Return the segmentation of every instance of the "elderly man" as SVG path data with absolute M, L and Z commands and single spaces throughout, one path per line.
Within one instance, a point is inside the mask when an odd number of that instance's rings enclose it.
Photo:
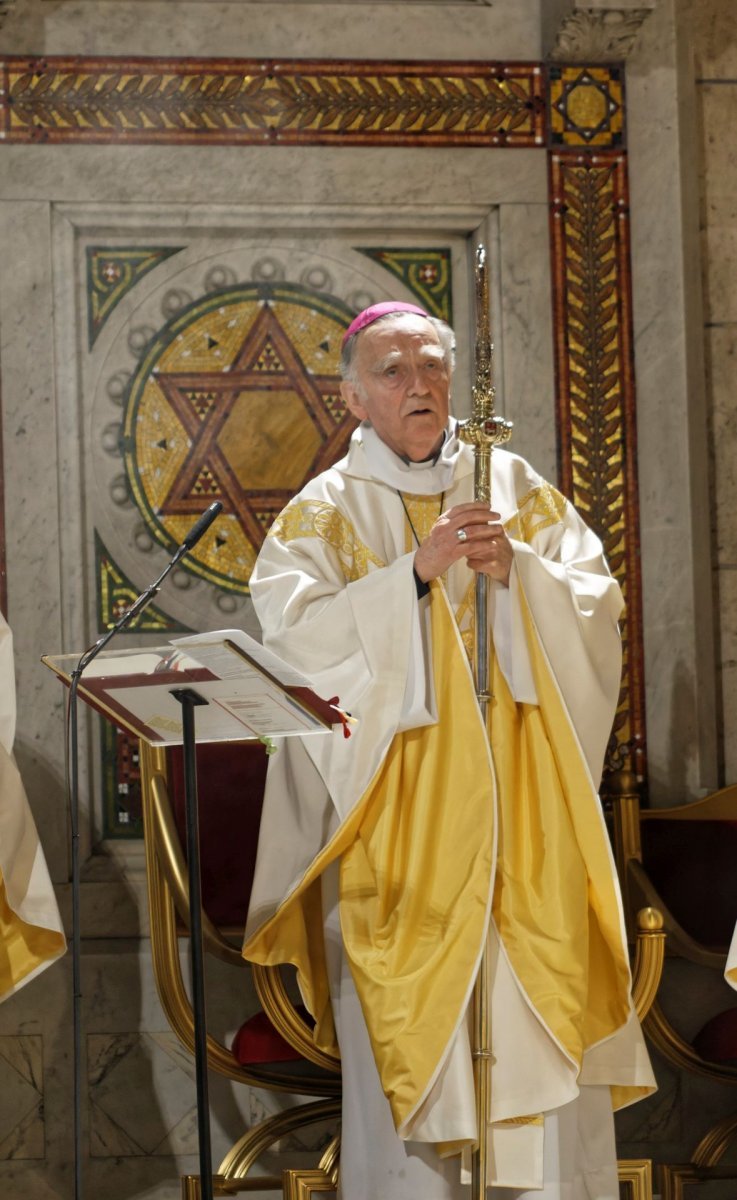
M 243 954 L 257 962 L 294 962 L 320 1046 L 341 1050 L 344 1083 L 341 1188 L 342 1200 L 447 1200 L 468 1195 L 468 1167 L 477 1131 L 467 1013 L 484 946 L 488 946 L 491 1004 L 490 1196 L 609 1200 L 618 1197 L 612 1110 L 650 1092 L 654 1083 L 629 994 L 630 980 L 618 890 L 596 791 L 618 694 L 620 593 L 603 560 L 600 544 L 564 498 L 515 455 L 494 451 L 493 512 L 473 500 L 473 453 L 459 442 L 449 408 L 453 332 L 414 306 L 392 302 L 374 306 L 356 317 L 344 339 L 342 395 L 361 422 L 345 459 L 307 485 L 275 521 L 250 581 L 266 644 L 309 675 L 319 693 L 338 696 L 359 722 L 349 741 L 339 734 L 285 741 L 270 762 L 257 868 Z M 484 729 L 469 664 L 475 639 L 474 580 L 480 570 L 491 578 L 489 628 L 493 699 Z

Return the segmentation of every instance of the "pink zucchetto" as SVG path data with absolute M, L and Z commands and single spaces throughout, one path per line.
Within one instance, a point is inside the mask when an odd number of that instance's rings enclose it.
M 427 318 L 428 314 L 421 308 L 413 304 L 396 301 L 387 301 L 372 305 L 361 312 L 355 317 L 343 335 L 342 343 L 344 347 L 349 338 L 362 330 L 380 318 L 389 314 L 398 313 L 408 313 Z

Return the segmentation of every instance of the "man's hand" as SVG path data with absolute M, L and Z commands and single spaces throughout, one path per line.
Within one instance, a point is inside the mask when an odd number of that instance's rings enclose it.
M 479 502 L 456 505 L 438 518 L 427 538 L 422 542 L 415 555 L 414 568 L 419 578 L 426 583 L 442 574 L 455 562 L 464 557 L 471 570 L 484 573 L 508 587 L 513 551 L 500 520 L 500 515 Z

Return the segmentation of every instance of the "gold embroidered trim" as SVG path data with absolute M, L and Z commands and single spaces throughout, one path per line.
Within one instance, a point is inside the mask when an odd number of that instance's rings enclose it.
M 475 601 L 475 591 L 476 579 L 475 574 L 469 583 L 468 587 L 455 612 L 455 617 L 469 662 L 474 662 L 476 644 L 475 630 L 476 626 L 475 617 L 476 608 Z
M 546 528 L 561 521 L 566 509 L 567 501 L 565 497 L 548 483 L 544 482 L 527 493 L 519 503 L 517 512 L 504 523 L 508 536 L 529 544 L 533 539 L 534 535 Z
M 309 500 L 289 504 L 276 519 L 267 536 L 278 538 L 286 543 L 302 538 L 318 537 L 336 550 L 346 582 L 351 582 L 366 575 L 370 567 L 384 568 L 385 564 L 358 538 L 352 525 L 334 506 L 322 501 Z
M 542 1114 L 515 1117 L 506 1119 L 494 1123 L 503 1126 L 516 1126 L 529 1125 L 540 1126 L 544 1124 L 544 1118 Z
M 415 536 L 420 542 L 428 536 L 439 515 L 437 496 L 433 496 L 402 493 L 401 496 L 405 511 L 405 548 L 407 553 L 415 546 Z M 475 577 L 471 582 L 455 613 L 455 617 L 469 661 L 473 662 L 475 650 Z M 446 581 L 446 572 L 442 578 Z
M 423 541 L 429 534 L 439 515 L 439 506 L 444 498 L 436 495 L 422 495 L 402 493 L 401 497 L 405 508 L 405 548 L 407 553 L 414 548 L 413 529 L 419 542 Z

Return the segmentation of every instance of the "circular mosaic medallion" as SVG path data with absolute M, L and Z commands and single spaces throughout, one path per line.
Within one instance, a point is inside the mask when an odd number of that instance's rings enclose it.
M 150 342 L 131 381 L 125 405 L 123 447 L 127 476 L 134 499 L 154 537 L 171 549 L 180 543 L 196 518 L 213 500 L 221 500 L 224 511 L 182 565 L 227 590 L 245 592 L 260 544 L 276 515 L 309 478 L 333 464 L 344 454 L 356 422 L 345 409 L 339 390 L 338 360 L 342 335 L 354 313 L 341 301 L 292 283 L 245 283 L 211 294 L 179 311 Z

